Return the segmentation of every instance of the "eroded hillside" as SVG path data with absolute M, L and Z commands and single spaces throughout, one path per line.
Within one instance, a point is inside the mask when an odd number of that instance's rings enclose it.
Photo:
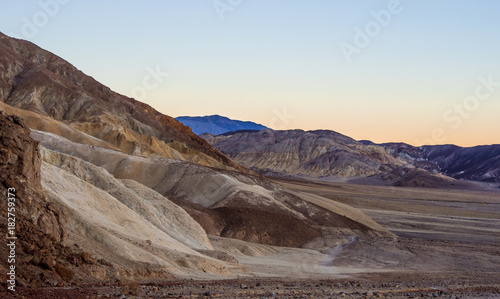
M 312 131 L 294 130 L 275 131 L 266 129 L 261 131 L 228 133 L 215 136 L 207 134 L 201 135 L 215 147 L 242 165 L 263 174 L 278 176 L 292 176 L 317 179 L 317 178 L 340 177 L 355 183 L 421 187 L 442 187 L 460 184 L 453 179 L 440 174 L 433 168 L 425 168 L 414 159 L 396 154 L 382 146 L 358 142 L 351 138 L 333 131 L 323 130 Z
M 170 117 L 160 113 L 148 105 L 116 93 L 80 71 L 63 59 L 29 42 L 8 37 L 2 34 L 0 38 L 0 101 L 14 107 L 33 112 L 66 124 L 73 128 L 106 142 L 124 152 L 147 156 L 154 155 L 183 160 L 220 168 L 245 170 L 209 145 L 195 134 L 187 127 Z M 54 133 L 56 129 L 49 126 L 39 127 L 37 123 L 29 122 L 30 127 Z

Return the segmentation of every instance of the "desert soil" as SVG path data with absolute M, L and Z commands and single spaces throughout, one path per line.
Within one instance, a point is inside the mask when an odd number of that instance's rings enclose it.
M 424 297 L 455 298 L 500 298 L 500 192 L 366 186 L 337 183 L 314 182 L 293 180 L 278 180 L 279 183 L 296 192 L 304 192 L 328 198 L 360 209 L 398 237 L 392 238 L 346 236 L 342 244 L 334 246 L 323 240 L 312 242 L 299 249 L 276 247 L 217 237 L 209 237 L 215 249 L 232 254 L 246 269 L 237 279 L 204 281 L 192 280 L 166 281 L 162 283 L 143 285 L 131 282 L 108 286 L 97 286 L 38 289 L 19 288 L 15 297 L 36 298 L 220 298 L 410 298 Z

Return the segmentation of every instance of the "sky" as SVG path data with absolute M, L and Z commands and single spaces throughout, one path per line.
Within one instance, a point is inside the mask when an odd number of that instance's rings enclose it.
M 0 0 L 0 31 L 10 36 L 28 40 L 68 61 L 76 67 L 115 91 L 148 103 L 159 111 L 171 116 L 198 116 L 220 114 L 234 119 L 254 121 L 275 129 L 333 130 L 357 139 L 378 142 L 404 142 L 414 145 L 451 143 L 464 146 L 500 143 L 500 33 L 500 0 L 459 1 L 409 0 L 199 0 L 101 1 L 51 0 L 29 1 Z

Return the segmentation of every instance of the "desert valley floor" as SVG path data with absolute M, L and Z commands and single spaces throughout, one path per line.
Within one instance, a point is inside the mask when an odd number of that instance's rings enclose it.
M 385 187 L 284 179 L 273 179 L 277 182 L 296 192 L 311 194 L 309 199 L 319 205 L 328 205 L 326 198 L 347 204 L 360 209 L 397 236 L 390 238 L 346 236 L 345 242 L 333 248 L 327 246 L 328 241 L 310 242 L 300 249 L 269 246 L 218 237 L 209 237 L 215 249 L 227 252 L 234 250 L 234 256 L 242 267 L 240 278 L 231 280 L 183 280 L 144 285 L 133 283 L 111 286 L 92 286 L 75 288 L 19 289 L 18 296 L 36 296 L 40 298 L 92 298 L 97 297 L 120 298 L 196 298 L 200 297 L 221 298 L 330 298 L 344 297 L 359 298 L 383 297 L 398 298 L 427 297 L 454 298 L 500 298 L 500 189 L 488 188 L 484 185 L 488 191 Z

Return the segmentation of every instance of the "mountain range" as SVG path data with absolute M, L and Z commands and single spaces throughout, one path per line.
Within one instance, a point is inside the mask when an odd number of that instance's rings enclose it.
M 435 187 L 466 187 L 470 185 L 459 180 L 467 180 L 500 183 L 500 145 L 483 146 L 464 148 L 452 145 L 415 147 L 404 143 L 392 143 L 378 144 L 368 141 L 358 141 L 333 131 L 323 130 L 310 131 L 296 130 L 275 131 L 266 129 L 260 131 L 232 132 L 219 135 L 205 134 L 200 135 L 216 148 L 242 165 L 263 174 L 279 176 L 292 176 L 306 178 L 324 178 L 340 177 L 356 183 L 404 186 Z
M 266 129 L 267 127 L 253 122 L 247 121 L 242 121 L 230 119 L 226 117 L 218 115 L 213 115 L 209 116 L 199 116 L 195 117 L 185 116 L 177 117 L 176 120 L 191 128 L 194 133 L 199 135 L 204 133 L 208 133 L 212 134 L 217 135 L 229 132 L 243 130 L 258 130 Z
M 441 173 L 456 179 L 487 182 L 500 183 L 500 145 L 486 145 L 471 147 L 461 147 L 454 145 L 429 145 L 417 147 L 402 143 L 385 143 L 379 145 L 387 150 L 390 154 L 403 160 L 417 167 Z

